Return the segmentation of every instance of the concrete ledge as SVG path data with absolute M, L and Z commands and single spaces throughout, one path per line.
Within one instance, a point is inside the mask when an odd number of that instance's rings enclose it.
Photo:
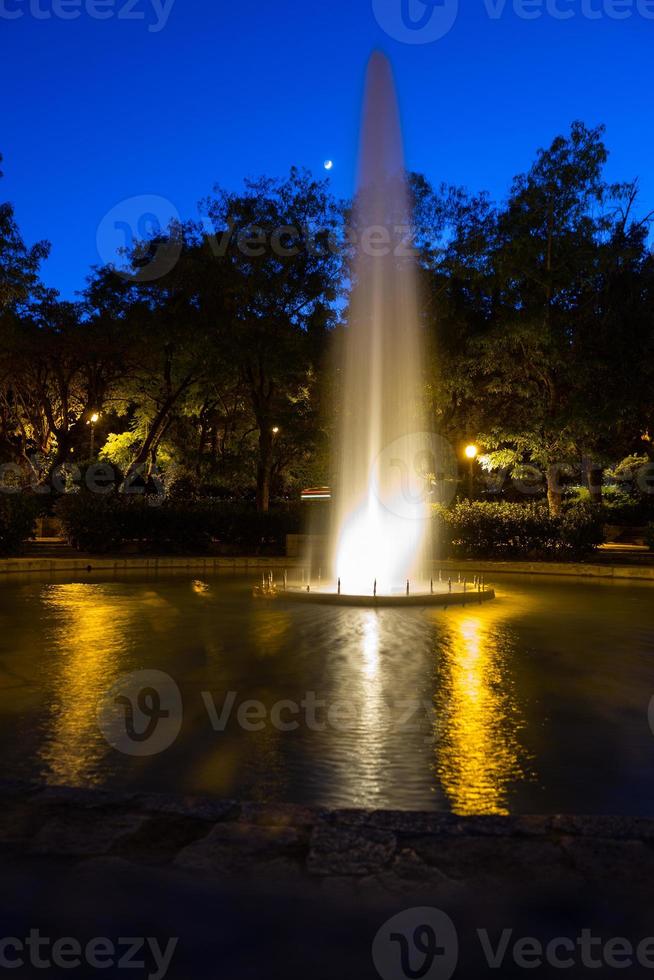
M 650 896 L 654 861 L 654 819 L 616 816 L 463 816 L 434 812 L 330 809 L 292 804 L 267 804 L 206 798 L 86 790 L 63 787 L 2 783 L 0 787 L 0 853 L 12 859 L 48 859 L 75 865 L 97 858 L 113 858 L 144 866 L 161 865 L 195 876 L 302 880 L 321 888 L 326 880 L 352 887 L 354 882 L 393 892 L 414 892 L 419 885 L 475 888 L 484 883 L 500 888 L 556 879 L 568 888 L 593 881 L 593 888 L 624 881 L 630 892 Z
M 513 561 L 447 560 L 434 563 L 435 567 L 445 570 L 479 572 L 493 574 L 499 573 L 537 575 L 569 576 L 587 578 L 654 581 L 654 565 L 627 565 L 591 563 L 574 563 Z
M 41 558 L 23 557 L 0 559 L 0 574 L 21 573 L 52 574 L 56 573 L 105 571 L 116 572 L 139 570 L 150 572 L 178 570 L 201 570 L 207 572 L 222 570 L 242 571 L 268 569 L 281 569 L 292 567 L 293 563 L 286 558 L 270 557 L 178 557 L 124 556 L 107 558 L 92 556 L 56 558 L 45 557 Z
M 0 576 L 13 573 L 56 574 L 97 571 L 118 573 L 139 570 L 154 573 L 159 571 L 194 570 L 209 572 L 223 570 L 241 571 L 264 570 L 282 570 L 286 568 L 300 567 L 303 563 L 292 557 L 215 557 L 209 556 L 171 557 L 133 556 L 105 557 L 90 556 L 70 557 L 21 557 L 0 559 Z M 470 573 L 545 575 L 604 579 L 654 581 L 654 565 L 630 565 L 586 563 L 524 562 L 465 560 L 447 560 L 432 563 L 434 570 Z

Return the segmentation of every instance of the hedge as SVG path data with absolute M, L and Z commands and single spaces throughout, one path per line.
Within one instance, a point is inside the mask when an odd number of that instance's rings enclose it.
M 545 504 L 498 503 L 461 501 L 448 509 L 439 506 L 435 508 L 436 542 L 440 557 L 467 558 L 519 558 L 572 560 L 586 557 L 603 541 L 602 518 L 589 507 L 581 504 L 568 507 L 560 517 L 552 517 Z
M 217 545 L 221 553 L 284 554 L 286 534 L 299 530 L 300 522 L 299 509 L 291 507 L 261 514 L 251 506 L 207 499 L 158 499 L 154 497 L 115 494 L 103 495 L 80 493 L 63 496 L 56 504 L 55 510 L 70 543 L 79 550 L 96 554 L 117 551 L 131 543 L 141 551 L 182 553 L 205 552 Z
M 34 527 L 36 519 L 42 509 L 42 504 L 38 498 L 21 493 L 1 493 L 0 498 L 0 555 L 13 555 L 19 553 L 24 543 L 34 536 Z

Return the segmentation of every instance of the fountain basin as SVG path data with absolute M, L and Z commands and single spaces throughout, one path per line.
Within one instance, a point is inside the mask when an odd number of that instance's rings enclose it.
M 411 595 L 382 595 L 376 596 L 366 595 L 338 594 L 334 592 L 304 591 L 292 589 L 262 596 L 263 598 L 288 600 L 292 602 L 309 603 L 316 605 L 325 605 L 376 608 L 387 607 L 423 607 L 427 606 L 444 607 L 484 603 L 495 599 L 495 591 L 491 588 L 486 588 L 480 591 L 474 590 L 467 591 L 428 593 L 418 593 Z

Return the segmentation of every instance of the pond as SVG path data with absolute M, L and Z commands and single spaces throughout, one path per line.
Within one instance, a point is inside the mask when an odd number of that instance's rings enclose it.
M 111 576 L 92 573 L 78 578 L 8 577 L 0 583 L 0 761 L 4 778 L 37 779 L 50 783 L 351 807 L 449 810 L 460 814 L 581 812 L 654 815 L 654 738 L 647 718 L 654 691 L 654 586 L 548 577 L 495 576 L 496 602 L 451 609 L 368 609 L 316 607 L 253 598 L 253 580 L 222 573 L 200 578 L 195 574 Z M 129 719 L 136 734 L 133 752 L 126 734 Z

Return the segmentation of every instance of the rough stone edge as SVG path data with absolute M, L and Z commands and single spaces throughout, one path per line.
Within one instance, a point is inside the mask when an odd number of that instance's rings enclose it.
M 319 890 L 362 889 L 361 894 L 413 894 L 416 889 L 474 890 L 485 882 L 512 889 L 540 874 L 540 884 L 554 878 L 569 887 L 587 887 L 591 882 L 610 889 L 615 881 L 648 890 L 654 868 L 654 819 L 616 816 L 549 815 L 468 817 L 425 811 L 339 809 L 293 804 L 223 800 L 202 796 L 106 791 L 62 786 L 0 781 L 0 861 L 47 862 L 84 872 L 98 861 L 126 867 L 158 867 L 168 873 L 214 880 L 263 881 Z
M 0 784 L 0 811 L 19 805 L 49 814 L 65 808 L 78 811 L 126 812 L 148 816 L 165 816 L 186 817 L 213 825 L 219 822 L 229 822 L 266 827 L 301 827 L 309 830 L 317 825 L 346 828 L 363 832 L 368 829 L 374 832 L 387 831 L 402 836 L 467 837 L 575 837 L 654 842 L 654 818 L 621 815 L 543 814 L 505 816 L 491 815 L 465 816 L 435 811 L 338 808 L 290 803 L 263 803 L 198 795 L 117 791 L 1 779 Z

